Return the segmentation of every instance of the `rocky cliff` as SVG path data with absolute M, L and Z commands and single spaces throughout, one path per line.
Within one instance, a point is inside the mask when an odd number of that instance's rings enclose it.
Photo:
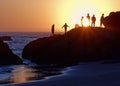
M 119 60 L 120 58 L 120 38 L 119 34 L 115 35 L 111 30 L 104 28 L 100 28 L 94 27 L 96 28 L 86 27 L 78 27 L 80 28 L 69 30 L 66 34 L 60 35 L 55 35 L 50 37 L 40 38 L 31 42 L 24 47 L 23 54 L 23 58 L 25 58 L 37 63 L 38 64 L 49 64 L 66 65 L 70 65 L 75 64 L 81 62 L 95 61 L 106 60 Z
M 108 15 L 110 16 L 105 17 L 103 23 L 105 27 L 113 30 L 119 30 L 120 32 L 120 11 L 116 11 L 118 12 L 112 12 Z
M 12 50 L 11 50 L 7 44 L 2 41 L 0 41 L 0 66 L 5 65 L 19 64 L 23 63 L 22 62 L 22 61 L 17 55 L 13 54 Z

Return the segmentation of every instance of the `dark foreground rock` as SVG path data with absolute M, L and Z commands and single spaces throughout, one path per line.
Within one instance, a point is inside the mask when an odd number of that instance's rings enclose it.
M 113 30 L 120 31 L 120 22 L 119 24 L 120 20 L 120 11 L 116 12 L 112 12 L 108 15 L 110 16 L 105 17 L 103 23 L 105 27 Z
M 41 38 L 38 39 L 31 42 L 24 47 L 23 53 L 23 57 L 39 64 L 49 64 L 66 65 L 71 65 L 75 64 L 79 62 L 97 61 L 104 60 L 119 60 L 120 58 L 120 36 L 119 34 L 115 35 L 112 31 L 105 28 L 91 28 L 89 27 L 85 28 L 81 28 L 81 27 L 79 28 L 70 30 L 70 31 L 63 35 L 57 35 L 49 37 Z
M 9 36 L 0 36 L 0 41 L 11 41 L 13 39 Z
M 13 54 L 11 50 L 9 48 L 7 44 L 2 41 L 0 41 L 0 66 L 3 65 L 8 65 L 17 64 L 21 64 L 22 62 L 22 61 L 17 55 Z

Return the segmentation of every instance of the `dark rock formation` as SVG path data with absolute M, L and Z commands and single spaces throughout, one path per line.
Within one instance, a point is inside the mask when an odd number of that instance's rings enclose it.
M 0 36 L 0 41 L 11 41 L 12 40 L 10 36 Z
M 8 65 L 17 64 L 21 64 L 22 62 L 22 61 L 17 55 L 13 54 L 11 50 L 9 48 L 7 44 L 2 41 L 0 41 L 0 66 L 3 65 Z
M 95 61 L 106 60 L 116 60 L 120 59 L 120 36 L 114 36 L 112 32 L 109 30 L 105 28 L 91 28 L 89 27 L 85 28 L 81 28 L 81 27 L 79 28 L 70 30 L 70 31 L 63 35 L 57 35 L 49 37 L 41 38 L 38 39 L 31 42 L 24 47 L 23 54 L 23 58 L 30 59 L 30 60 L 39 64 L 49 64 L 66 65 L 72 65 L 79 62 Z
M 116 30 L 116 29 L 120 31 L 120 11 L 118 12 L 112 12 L 108 15 L 110 16 L 105 17 L 103 23 L 106 28 L 110 28 L 111 29 Z

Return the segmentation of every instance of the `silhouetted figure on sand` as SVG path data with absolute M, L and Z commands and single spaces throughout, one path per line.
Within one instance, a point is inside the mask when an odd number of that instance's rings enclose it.
M 83 28 L 83 23 L 84 17 L 82 15 L 81 20 L 81 25 Z
M 89 25 L 90 27 L 90 17 L 89 12 L 86 17 L 88 19 Z
M 51 32 L 53 36 L 55 31 L 55 30 L 54 26 L 55 27 L 54 23 L 51 28 Z
M 100 27 L 102 27 L 103 23 L 104 15 L 103 13 L 100 19 Z
M 92 20 L 91 27 L 95 27 L 96 18 L 94 14 L 91 19 Z
M 67 30 L 67 27 L 70 27 L 66 24 L 68 23 L 65 23 L 62 28 L 64 28 L 66 34 Z

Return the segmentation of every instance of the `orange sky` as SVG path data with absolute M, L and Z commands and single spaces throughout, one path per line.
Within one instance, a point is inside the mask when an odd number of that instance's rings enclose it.
M 72 29 L 76 23 L 80 24 L 80 20 L 81 16 L 87 17 L 85 16 L 87 15 L 85 14 L 90 13 L 91 17 L 94 13 L 96 15 L 97 19 L 97 25 L 99 25 L 99 19 L 102 13 L 104 13 L 106 17 L 111 11 L 120 11 L 119 0 L 0 0 L 0 32 L 37 32 L 41 32 L 50 31 L 51 27 L 52 24 L 54 23 L 57 31 L 62 31 L 61 27 L 66 21 Z

